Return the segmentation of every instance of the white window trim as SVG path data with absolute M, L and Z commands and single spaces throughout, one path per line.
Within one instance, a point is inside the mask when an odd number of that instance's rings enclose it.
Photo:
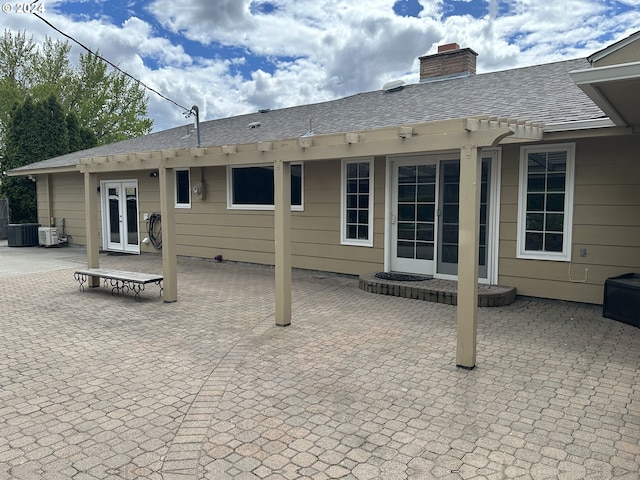
M 371 157 L 368 158 L 354 159 L 342 159 L 341 170 L 341 211 L 340 222 L 341 244 L 345 245 L 373 247 L 374 225 L 374 192 L 375 188 L 374 175 L 374 159 Z M 368 217 L 368 240 L 363 240 L 353 239 L 347 238 L 346 217 L 347 204 L 346 199 L 346 166 L 351 163 L 369 163 L 370 176 L 369 180 L 370 184 L 369 194 Z
M 227 209 L 234 210 L 245 210 L 274 211 L 274 205 L 262 205 L 240 204 L 233 204 L 233 180 L 232 169 L 239 168 L 273 166 L 272 162 L 264 164 L 234 165 L 227 165 Z M 291 205 L 291 211 L 304 211 L 304 205 L 305 201 L 304 196 L 304 162 L 292 162 L 291 165 L 299 165 L 301 168 L 301 205 Z
M 573 213 L 574 209 L 575 158 L 575 143 L 566 143 L 562 144 L 551 144 L 520 147 L 520 161 L 518 217 L 517 250 L 517 258 L 522 259 L 561 261 L 571 261 Z M 526 214 L 527 194 L 528 154 L 532 152 L 547 152 L 551 151 L 567 151 L 566 178 L 563 235 L 563 252 L 547 252 L 525 251 Z
M 189 168 L 175 168 L 174 171 L 174 204 L 175 208 L 187 209 L 191 208 L 192 199 L 191 190 L 191 177 Z M 189 186 L 188 190 L 189 198 L 189 203 L 178 203 L 178 191 L 177 172 L 180 171 L 187 171 L 189 175 Z

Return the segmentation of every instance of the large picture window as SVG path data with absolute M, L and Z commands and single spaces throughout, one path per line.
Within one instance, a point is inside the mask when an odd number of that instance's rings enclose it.
M 341 243 L 350 245 L 373 246 L 373 183 L 374 165 L 372 159 L 353 161 L 342 161 L 342 174 Z
M 190 208 L 191 206 L 190 172 L 189 169 L 175 169 L 175 208 Z
M 274 210 L 274 178 L 273 165 L 256 165 L 254 166 L 228 167 L 228 208 L 262 210 Z M 291 164 L 291 210 L 303 210 L 303 168 L 301 163 Z
M 571 257 L 571 231 L 573 207 L 574 165 L 574 144 L 529 147 L 521 148 L 518 227 L 518 258 L 524 258 L 570 261 Z

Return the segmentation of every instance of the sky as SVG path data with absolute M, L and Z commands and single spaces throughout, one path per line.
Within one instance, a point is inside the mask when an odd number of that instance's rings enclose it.
M 201 121 L 258 111 L 319 102 L 381 88 L 385 82 L 401 79 L 408 83 L 418 83 L 419 56 L 436 53 L 438 45 L 454 42 L 478 52 L 477 71 L 482 73 L 587 56 L 640 29 L 640 0 L 198 0 L 36 0 L 38 14 L 60 29 L 165 96 L 186 107 L 198 105 Z M 24 3 L 3 0 L 0 24 L 3 30 L 24 31 L 38 43 L 46 36 L 67 40 L 26 9 Z M 154 120 L 154 132 L 188 123 L 183 110 L 149 91 L 148 115 Z M 72 43 L 74 59 L 84 50 Z

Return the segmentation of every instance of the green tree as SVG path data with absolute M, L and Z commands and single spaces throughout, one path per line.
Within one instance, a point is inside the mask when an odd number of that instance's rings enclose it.
M 29 164 L 75 151 L 96 146 L 96 136 L 89 130 L 80 126 L 74 114 L 65 115 L 61 105 L 52 94 L 47 99 L 35 102 L 29 97 L 20 105 L 15 106 L 8 121 L 3 152 L 3 173 L 0 179 L 0 197 L 6 196 L 9 201 L 9 216 L 12 223 L 33 223 L 37 221 L 36 193 L 35 183 L 27 178 L 6 176 L 6 171 Z
M 6 30 L 0 38 L 0 143 L 5 141 L 5 131 L 13 105 L 21 102 L 29 96 L 35 101 L 44 100 L 52 95 L 59 101 L 65 114 L 74 113 L 80 125 L 94 132 L 99 145 L 143 135 L 151 131 L 153 121 L 147 117 L 148 98 L 143 87 L 120 72 L 108 70 L 106 63 L 91 53 L 81 54 L 77 65 L 72 65 L 70 59 L 71 48 L 69 43 L 47 38 L 39 46 L 23 32 L 14 33 Z

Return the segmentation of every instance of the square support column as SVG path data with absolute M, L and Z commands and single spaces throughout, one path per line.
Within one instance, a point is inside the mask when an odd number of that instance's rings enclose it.
M 478 267 L 479 251 L 479 220 L 481 177 L 481 162 L 476 145 L 464 146 L 461 150 L 459 198 L 459 244 L 458 267 L 457 318 L 457 339 L 456 362 L 458 367 L 470 369 L 475 368 L 476 358 L 477 330 Z
M 161 166 L 159 170 L 160 204 L 161 215 L 162 245 L 163 285 L 163 297 L 165 303 L 172 303 L 177 301 L 177 258 L 176 233 L 174 203 L 175 194 L 174 193 L 175 173 L 174 169 L 168 168 Z
M 98 200 L 100 196 L 98 189 L 98 183 L 97 174 L 93 173 L 85 172 L 84 177 L 85 211 L 86 244 L 87 258 L 87 267 L 90 269 L 95 268 L 99 268 L 99 250 L 98 227 Z M 100 281 L 99 277 L 90 277 L 87 282 L 89 287 L 98 287 Z
M 279 160 L 274 163 L 274 200 L 275 268 L 276 316 L 276 326 L 287 326 L 291 324 L 291 280 L 292 276 L 291 267 L 291 241 L 290 237 L 291 231 L 291 170 L 290 163 Z

